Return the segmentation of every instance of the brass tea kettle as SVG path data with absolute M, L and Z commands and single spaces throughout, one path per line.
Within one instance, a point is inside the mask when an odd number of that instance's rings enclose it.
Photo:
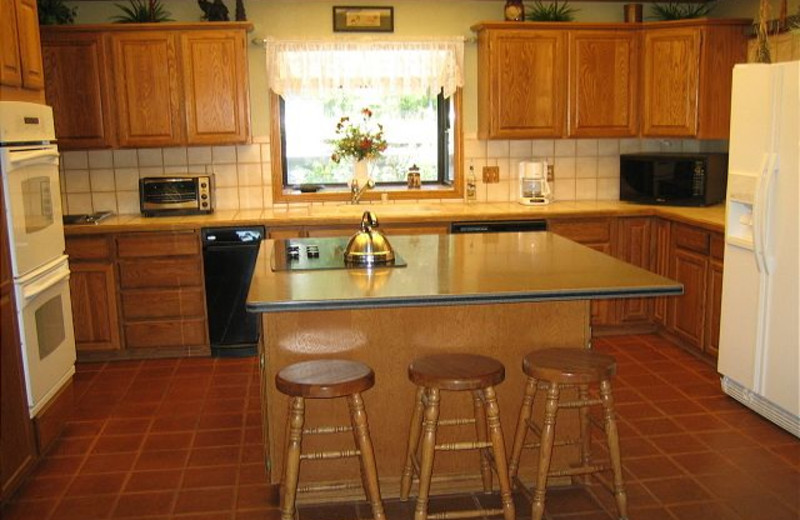
M 372 212 L 366 210 L 362 216 L 360 228 L 349 240 L 345 249 L 344 258 L 346 264 L 366 266 L 392 264 L 395 259 L 395 253 L 386 236 L 378 229 L 378 220 Z

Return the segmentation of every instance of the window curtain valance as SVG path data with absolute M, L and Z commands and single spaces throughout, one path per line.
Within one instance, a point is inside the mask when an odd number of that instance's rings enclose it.
M 268 85 L 276 93 L 283 96 L 292 95 L 323 97 L 338 89 L 378 88 L 389 94 L 400 95 L 414 95 L 437 94 L 442 90 L 447 98 L 463 85 L 463 68 L 464 38 L 452 38 L 446 40 L 396 41 L 266 41 L 266 52 Z

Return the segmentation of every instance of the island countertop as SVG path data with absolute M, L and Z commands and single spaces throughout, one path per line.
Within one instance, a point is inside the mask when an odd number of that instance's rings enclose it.
M 444 305 L 454 305 L 610 298 L 682 294 L 681 284 L 588 248 L 549 232 L 524 233 L 394 236 L 389 237 L 394 249 L 408 262 L 406 267 L 355 268 L 311 271 L 272 271 L 270 263 L 274 241 L 266 241 L 262 244 L 248 298 L 247 309 L 252 312 L 269 312 Z

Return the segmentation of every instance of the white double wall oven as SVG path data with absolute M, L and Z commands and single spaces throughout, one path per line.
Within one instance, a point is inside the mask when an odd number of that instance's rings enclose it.
M 59 179 L 59 156 L 57 147 L 50 142 L 55 140 L 52 112 L 49 106 L 20 102 L 0 102 L 0 171 L 4 185 L 5 206 L 11 251 L 11 260 L 30 416 L 34 418 L 72 377 L 76 358 L 69 285 L 69 271 L 64 238 Z

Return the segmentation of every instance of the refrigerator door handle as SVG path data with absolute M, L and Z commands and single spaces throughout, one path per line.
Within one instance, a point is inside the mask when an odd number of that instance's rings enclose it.
M 765 273 L 766 267 L 764 264 L 764 224 L 766 185 L 768 181 L 768 173 L 772 166 L 773 162 L 773 154 L 764 154 L 756 186 L 756 191 L 753 203 L 753 232 L 754 254 L 757 268 L 760 273 Z
M 769 238 L 770 221 L 769 214 L 769 200 L 772 190 L 772 186 L 779 167 L 779 161 L 776 153 L 771 153 L 769 163 L 763 180 L 762 201 L 760 212 L 760 228 L 759 228 L 761 248 L 760 252 L 765 273 L 770 274 L 772 270 L 773 258 L 771 252 L 771 248 L 768 242 Z

